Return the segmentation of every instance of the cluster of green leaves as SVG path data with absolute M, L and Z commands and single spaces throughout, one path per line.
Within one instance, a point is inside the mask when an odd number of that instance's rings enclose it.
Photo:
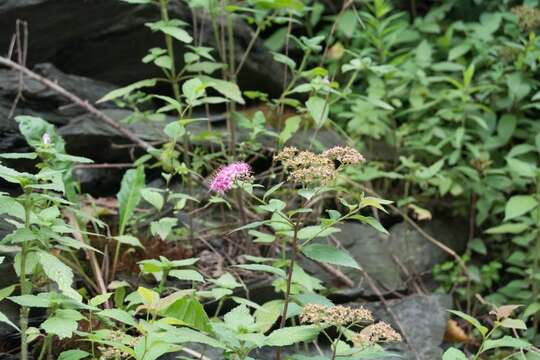
M 520 26 L 524 20 L 517 17 L 505 2 L 494 4 L 480 13 L 475 21 L 452 20 L 452 12 L 457 10 L 457 2 L 448 2 L 431 8 L 427 14 L 411 19 L 410 14 L 393 9 L 390 1 L 373 0 L 360 9 L 347 8 L 337 21 L 335 43 L 330 49 L 330 60 L 339 71 L 337 77 L 352 79 L 354 92 L 331 109 L 330 115 L 345 127 L 353 140 L 363 144 L 367 154 L 376 159 L 350 176 L 359 181 L 372 181 L 384 194 L 397 200 L 397 204 L 422 211 L 422 207 L 451 212 L 470 219 L 472 226 L 467 255 L 470 272 L 465 276 L 475 283 L 474 289 L 485 294 L 499 290 L 488 299 L 500 305 L 512 301 L 531 305 L 529 314 L 536 313 L 539 308 L 538 285 L 539 233 L 540 125 L 537 120 L 540 96 L 537 79 L 540 59 L 540 41 L 535 31 Z M 361 68 L 361 76 L 347 75 L 352 68 Z M 478 258 L 493 262 L 487 265 L 478 265 Z M 459 268 L 448 264 L 447 271 Z M 475 293 L 462 291 L 467 298 Z M 500 284 L 503 278 L 511 281 Z
M 471 359 L 475 360 L 490 356 L 497 352 L 503 352 L 506 358 L 529 358 L 533 359 L 539 356 L 538 350 L 526 340 L 514 336 L 504 335 L 504 329 L 514 331 L 523 330 L 527 329 L 525 322 L 520 319 L 512 317 L 514 311 L 521 306 L 518 305 L 505 305 L 495 308 L 488 314 L 494 317 L 493 322 L 490 328 L 483 325 L 475 318 L 469 315 L 459 311 L 449 311 L 465 321 L 478 333 L 481 340 L 476 352 L 470 358 L 462 351 L 454 347 L 447 349 L 443 355 L 443 360 L 464 360 Z

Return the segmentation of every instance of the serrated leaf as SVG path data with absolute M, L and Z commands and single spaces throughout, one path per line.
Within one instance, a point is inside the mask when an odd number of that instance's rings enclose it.
M 58 309 L 52 317 L 50 317 L 43 322 L 40 326 L 45 331 L 49 334 L 57 335 L 60 339 L 68 338 L 72 337 L 74 331 L 76 331 L 78 327 L 78 321 L 84 318 L 78 311 L 70 309 Z
M 39 262 L 48 278 L 53 281 L 56 282 L 60 290 L 67 296 L 77 301 L 82 301 L 82 296 L 72 288 L 74 274 L 71 269 L 56 257 L 46 252 L 42 251 L 38 253 Z
M 354 258 L 350 255 L 344 251 L 336 248 L 332 246 L 324 244 L 311 244 L 301 249 L 303 254 L 307 257 L 313 260 L 325 263 L 359 269 L 360 267 Z

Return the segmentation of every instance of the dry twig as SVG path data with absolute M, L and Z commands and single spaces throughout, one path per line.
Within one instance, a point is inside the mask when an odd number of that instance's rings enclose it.
M 93 115 L 98 119 L 119 132 L 134 143 L 148 151 L 154 148 L 148 143 L 140 138 L 131 131 L 123 127 L 110 117 L 106 115 L 86 100 L 82 99 L 64 88 L 57 83 L 42 76 L 29 69 L 25 66 L 0 55 L 0 65 L 4 65 L 25 75 L 43 84 L 52 90 L 58 93 Z

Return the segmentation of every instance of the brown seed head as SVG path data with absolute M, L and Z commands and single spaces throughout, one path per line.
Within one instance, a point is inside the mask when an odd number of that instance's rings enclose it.
M 401 342 L 402 338 L 400 334 L 393 329 L 390 325 L 384 322 L 379 322 L 368 326 L 363 329 L 352 338 L 354 345 L 359 347 L 372 345 L 377 343 L 384 342 Z

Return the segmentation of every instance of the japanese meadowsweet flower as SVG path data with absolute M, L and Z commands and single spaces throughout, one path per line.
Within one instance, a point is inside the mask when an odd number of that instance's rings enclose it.
M 212 179 L 209 186 L 210 190 L 218 193 L 222 194 L 231 189 L 235 180 L 248 178 L 251 174 L 251 167 L 247 163 L 243 162 L 238 162 L 223 167 L 219 169 Z

